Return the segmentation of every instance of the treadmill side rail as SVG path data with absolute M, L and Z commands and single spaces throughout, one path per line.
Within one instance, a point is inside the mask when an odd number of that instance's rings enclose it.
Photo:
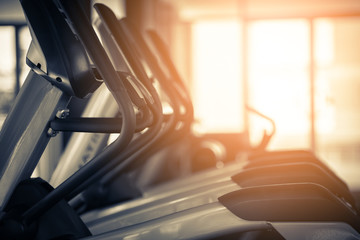
M 213 203 L 198 207 L 165 216 L 157 219 L 127 227 L 107 232 L 103 234 L 93 236 L 85 238 L 87 240 L 95 240 L 99 239 L 103 240 L 118 239 L 155 239 L 159 240 L 178 239 L 207 239 L 228 234 L 246 232 L 246 231 L 269 230 L 273 229 L 271 225 L 265 221 L 248 221 L 238 218 L 219 203 Z

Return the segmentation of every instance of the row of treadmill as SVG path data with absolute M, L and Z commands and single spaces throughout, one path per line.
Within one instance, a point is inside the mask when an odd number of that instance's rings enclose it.
M 20 0 L 32 38 L 26 61 L 31 69 L 14 105 L 5 122 L 0 135 L 0 190 L 1 199 L 0 232 L 1 239 L 97 239 L 101 240 L 120 239 L 236 239 L 242 240 L 279 239 L 295 240 L 360 239 L 360 219 L 357 204 L 347 184 L 309 150 L 268 151 L 264 148 L 242 152 L 242 158 L 198 170 L 191 169 L 181 176 L 173 173 L 183 170 L 182 165 L 172 159 L 198 150 L 200 143 L 181 148 L 183 142 L 196 138 L 191 131 L 194 115 L 190 94 L 172 62 L 167 47 L 155 31 L 140 32 L 127 18 L 118 19 L 110 7 L 99 3 L 92 6 L 99 18 L 93 23 L 83 5 L 85 1 L 69 0 Z M 50 159 L 58 165 L 44 178 L 41 173 L 36 177 L 33 171 L 39 171 L 40 157 L 51 139 L 56 138 L 59 132 L 72 133 L 59 159 Z M 79 99 L 87 99 L 81 114 L 74 113 L 69 106 Z M 198 141 L 211 142 L 211 139 L 203 138 Z M 205 161 L 207 156 L 203 150 Z

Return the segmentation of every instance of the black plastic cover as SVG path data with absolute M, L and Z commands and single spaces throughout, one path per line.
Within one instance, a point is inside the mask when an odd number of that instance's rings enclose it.
M 223 195 L 217 200 L 221 203 L 234 214 L 240 218 L 247 220 L 254 221 L 290 222 L 295 221 L 324 221 L 343 222 L 347 223 L 360 232 L 360 219 L 358 215 L 340 199 L 338 198 L 327 189 L 317 184 L 307 183 L 294 184 L 270 185 L 245 188 L 240 190 Z
M 1 239 L 32 239 L 36 240 L 61 239 L 76 239 L 92 235 L 80 218 L 68 204 L 66 201 L 62 200 L 56 204 L 33 223 L 29 225 L 23 225 L 15 224 L 17 220 L 21 219 L 21 214 L 40 200 L 54 189 L 45 181 L 39 178 L 29 179 L 23 181 L 18 185 L 5 208 L 6 215 L 5 216 L 0 223 L 0 233 Z
M 279 164 L 246 169 L 236 175 L 232 176 L 232 180 L 242 187 L 249 187 L 274 184 L 299 183 L 306 182 L 318 184 L 324 186 L 339 197 L 343 198 L 354 207 L 356 206 L 355 201 L 349 190 L 336 178 L 318 165 L 307 162 L 301 162 L 297 163 Z
M 348 188 L 347 184 L 340 178 L 326 165 L 320 160 L 314 156 L 308 155 L 310 156 L 304 156 L 307 154 L 293 154 L 295 155 L 289 154 L 281 153 L 278 155 L 274 153 L 267 156 L 263 156 L 258 158 L 254 158 L 250 160 L 249 161 L 244 167 L 244 169 L 248 169 L 257 167 L 261 167 L 274 165 L 281 164 L 285 164 L 301 162 L 305 162 L 315 164 L 319 166 L 328 173 L 328 174 L 337 179 L 337 181 L 343 185 L 343 187 Z M 297 152 L 301 153 L 302 152 L 296 151 Z
M 65 19 L 65 17 L 59 10 L 52 0 L 21 0 L 21 4 L 26 17 L 28 26 L 32 37 L 32 41 L 27 56 L 27 63 L 34 71 L 43 76 L 55 85 L 71 96 L 82 98 L 97 89 L 101 82 L 96 79 L 90 67 L 88 57 L 81 43 L 74 34 Z

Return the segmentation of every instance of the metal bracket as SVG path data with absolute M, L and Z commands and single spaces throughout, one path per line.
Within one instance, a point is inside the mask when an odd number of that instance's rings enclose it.
M 69 116 L 70 112 L 70 110 L 68 109 L 61 109 L 63 110 L 59 110 L 56 114 L 56 117 L 60 119 L 64 119 Z
M 56 114 L 56 118 L 60 119 L 64 119 L 69 116 L 70 111 L 68 110 L 70 109 L 60 109 L 62 110 L 58 110 L 58 112 Z M 50 126 L 47 132 L 47 135 L 50 137 L 55 137 L 60 132 L 51 128 Z

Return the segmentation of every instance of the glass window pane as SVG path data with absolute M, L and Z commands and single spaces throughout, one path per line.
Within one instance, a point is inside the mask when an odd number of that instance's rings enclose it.
M 359 167 L 360 151 L 360 86 L 360 17 L 350 17 L 348 18 L 316 19 L 315 25 L 316 73 L 315 89 L 316 119 L 316 144 L 318 154 L 337 170 L 348 180 L 357 179 L 357 172 Z
M 217 133 L 242 132 L 244 128 L 243 115 L 243 99 L 241 75 L 241 53 L 240 48 L 241 44 L 240 35 L 240 24 L 236 21 L 228 20 L 230 21 L 223 20 L 221 21 L 204 21 L 195 23 L 192 28 L 193 40 L 193 98 L 195 113 L 195 117 L 198 122 L 198 130 L 208 133 Z
M 308 20 L 298 19 L 288 20 L 270 20 L 254 21 L 249 24 L 249 44 L 248 49 L 249 69 L 249 105 L 273 119 L 276 123 L 277 131 L 269 145 L 269 149 L 302 148 L 310 148 L 310 113 L 309 58 L 309 25 Z M 250 115 L 250 140 L 254 145 L 261 139 L 264 129 L 268 128 L 267 122 L 254 115 Z
M 12 104 L 15 97 L 16 87 L 16 52 L 15 31 L 16 31 L 14 26 L 0 26 L 0 128 Z M 19 46 L 20 62 L 19 60 L 20 68 L 20 77 L 19 81 L 21 86 L 29 71 L 29 68 L 26 64 L 26 56 L 29 45 L 30 45 L 31 37 L 27 26 L 19 28 Z
M 12 103 L 14 97 L 13 92 L 14 94 L 15 80 L 15 31 L 14 27 L 10 26 L 0 26 L 0 126 L 1 126 L 9 110 Z
M 31 40 L 31 36 L 29 30 L 27 26 L 25 26 L 20 29 L 19 34 L 20 55 L 20 64 L 21 68 L 20 81 L 20 86 L 22 85 L 25 80 L 28 73 L 30 69 L 27 65 L 26 62 L 26 56 Z

